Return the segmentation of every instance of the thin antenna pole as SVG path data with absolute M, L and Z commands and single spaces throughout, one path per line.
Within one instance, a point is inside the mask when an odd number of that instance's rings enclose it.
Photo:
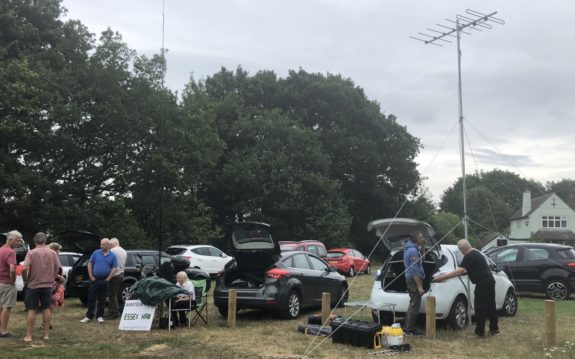
M 468 239 L 468 224 L 469 218 L 467 209 L 466 190 L 465 156 L 464 139 L 464 133 L 462 95 L 461 55 L 461 49 L 460 45 L 462 33 L 470 36 L 471 32 L 462 31 L 467 28 L 478 31 L 482 29 L 488 30 L 492 29 L 492 23 L 501 25 L 505 24 L 504 20 L 494 17 L 498 12 L 493 12 L 489 14 L 484 14 L 470 9 L 466 9 L 466 16 L 461 15 L 457 15 L 455 20 L 447 19 L 448 22 L 455 23 L 455 28 L 437 23 L 438 29 L 426 29 L 434 35 L 419 32 L 418 34 L 430 39 L 423 39 L 418 37 L 410 36 L 413 39 L 424 42 L 425 45 L 430 44 L 438 46 L 444 46 L 438 41 L 451 42 L 443 38 L 450 36 L 451 37 L 456 36 L 457 42 L 458 85 L 458 105 L 459 117 L 460 139 L 460 148 L 463 194 L 463 219 L 465 235 L 465 239 Z
M 161 88 L 161 106 L 162 104 L 160 123 L 160 139 L 161 153 L 165 155 L 165 104 L 164 100 L 165 76 L 166 69 L 165 48 L 165 0 L 162 0 L 162 42 L 161 54 L 163 65 Z M 160 194 L 159 217 L 158 249 L 159 253 L 159 264 L 162 264 L 161 256 L 162 258 L 163 235 L 163 223 L 165 194 L 164 177 L 164 170 L 161 164 L 160 181 Z
M 459 118 L 460 140 L 460 151 L 462 176 L 463 198 L 463 221 L 464 227 L 465 239 L 468 239 L 468 218 L 466 198 L 466 183 L 464 143 L 464 133 L 462 95 L 462 87 L 461 64 L 461 56 L 460 41 L 461 37 L 460 32 L 459 20 L 457 20 L 456 25 L 458 30 L 457 33 L 457 49 L 458 71 L 458 98 Z

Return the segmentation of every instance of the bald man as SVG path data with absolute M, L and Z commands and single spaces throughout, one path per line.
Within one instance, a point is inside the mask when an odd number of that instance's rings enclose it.
M 103 319 L 107 294 L 110 281 L 116 272 L 118 264 L 115 254 L 110 251 L 110 241 L 107 237 L 100 241 L 100 249 L 93 252 L 88 263 L 88 274 L 91 282 L 89 287 L 88 306 L 85 318 L 80 321 L 83 323 L 89 323 L 94 317 L 94 310 L 97 302 L 97 310 L 96 314 L 98 323 L 104 323 Z
M 471 282 L 476 285 L 474 302 L 476 322 L 475 334 L 477 338 L 485 338 L 485 323 L 487 318 L 489 318 L 490 335 L 499 334 L 498 319 L 495 300 L 495 280 L 484 256 L 480 252 L 473 248 L 467 239 L 460 239 L 457 244 L 459 250 L 464 256 L 458 267 L 453 271 L 443 275 L 437 276 L 433 279 L 439 283 L 447 279 L 466 274 L 468 275 Z

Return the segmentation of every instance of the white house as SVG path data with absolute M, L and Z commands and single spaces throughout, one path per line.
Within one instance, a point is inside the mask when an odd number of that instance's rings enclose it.
M 515 240 L 532 240 L 540 242 L 546 242 L 566 244 L 571 245 L 575 245 L 575 198 L 572 194 L 569 200 L 569 204 L 565 203 L 561 198 L 554 193 L 549 193 L 532 199 L 530 191 L 526 190 L 523 193 L 522 208 L 513 214 L 510 220 L 510 239 Z

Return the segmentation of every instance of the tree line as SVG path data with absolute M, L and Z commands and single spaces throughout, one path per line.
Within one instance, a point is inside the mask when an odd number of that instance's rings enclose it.
M 405 203 L 401 216 L 448 224 L 459 215 L 456 195 L 457 183 L 445 192 L 439 213 L 423 188 L 415 159 L 421 148 L 419 139 L 411 135 L 393 114 L 385 115 L 378 102 L 368 99 L 363 90 L 342 75 L 311 73 L 299 68 L 280 78 L 272 71 L 263 70 L 252 75 L 241 69 L 225 69 L 203 79 L 189 79 L 181 95 L 163 87 L 166 62 L 160 53 L 149 58 L 129 48 L 119 33 L 107 29 L 97 38 L 78 20 L 63 21 L 61 1 L 0 0 L 0 230 L 20 229 L 29 239 L 38 230 L 54 233 L 70 230 L 87 230 L 102 236 L 118 236 L 127 247 L 154 247 L 162 237 L 164 246 L 176 243 L 209 243 L 224 247 L 222 231 L 227 223 L 246 220 L 270 223 L 281 240 L 318 239 L 330 247 L 352 245 L 368 253 L 378 239 L 366 231 L 368 221 L 391 216 Z M 522 191 L 514 198 L 501 197 L 495 185 L 492 196 L 506 206 L 514 206 Z M 502 217 L 507 212 L 497 207 Z

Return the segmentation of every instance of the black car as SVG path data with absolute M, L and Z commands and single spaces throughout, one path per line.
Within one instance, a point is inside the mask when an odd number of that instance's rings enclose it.
M 227 238 L 231 242 L 235 259 L 228 263 L 222 275 L 217 278 L 214 294 L 214 302 L 221 314 L 226 316 L 228 307 L 228 290 L 232 288 L 236 289 L 236 309 L 264 309 L 278 311 L 284 318 L 293 319 L 298 317 L 302 308 L 307 307 L 321 307 L 322 292 L 331 292 L 332 305 L 339 302 L 342 306 L 347 299 L 348 293 L 348 287 L 344 276 L 340 275 L 335 268 L 328 265 L 321 259 L 315 255 L 308 252 L 296 251 L 281 253 L 278 242 L 273 239 L 270 230 L 270 226 L 264 223 L 246 222 L 232 225 L 231 233 Z
M 575 289 L 575 249 L 564 245 L 541 243 L 519 243 L 505 246 L 490 250 L 485 254 L 497 264 L 499 268 L 503 269 L 518 291 L 543 293 L 548 297 L 555 300 L 567 299 Z
M 142 277 L 142 270 L 146 264 L 151 264 L 158 271 L 161 276 L 175 283 L 175 274 L 179 271 L 186 271 L 189 266 L 189 260 L 182 258 L 177 258 L 166 253 L 162 253 L 161 262 L 158 250 L 139 249 L 141 250 L 126 250 L 127 254 L 126 262 L 124 270 L 124 278 L 120 288 L 118 300 L 122 306 L 130 292 L 129 289 L 136 281 Z M 66 296 L 69 297 L 75 296 L 79 297 L 82 303 L 86 304 L 88 300 L 88 290 L 90 282 L 87 271 L 87 265 L 90 257 L 93 251 L 99 248 L 100 237 L 91 233 L 83 231 L 70 231 L 57 234 L 56 238 L 63 247 L 70 249 L 72 248 L 81 253 L 82 257 L 75 263 L 69 271 L 66 287 Z
M 124 276 L 119 293 L 118 300 L 121 306 L 127 298 L 130 292 L 129 288 L 142 276 L 142 269 L 145 265 L 150 264 L 156 268 L 160 268 L 159 252 L 155 250 L 126 250 L 127 254 L 126 263 L 124 269 Z M 88 276 L 87 267 L 91 253 L 87 253 L 82 256 L 72 268 L 69 273 L 66 289 L 66 295 L 79 297 L 82 303 L 86 304 L 88 300 L 88 292 L 90 281 Z M 169 275 L 170 278 L 166 278 L 175 283 L 175 274 L 179 271 L 184 271 L 188 269 L 189 261 L 185 259 L 176 258 L 165 253 L 162 253 L 162 263 L 172 263 L 174 268 Z

